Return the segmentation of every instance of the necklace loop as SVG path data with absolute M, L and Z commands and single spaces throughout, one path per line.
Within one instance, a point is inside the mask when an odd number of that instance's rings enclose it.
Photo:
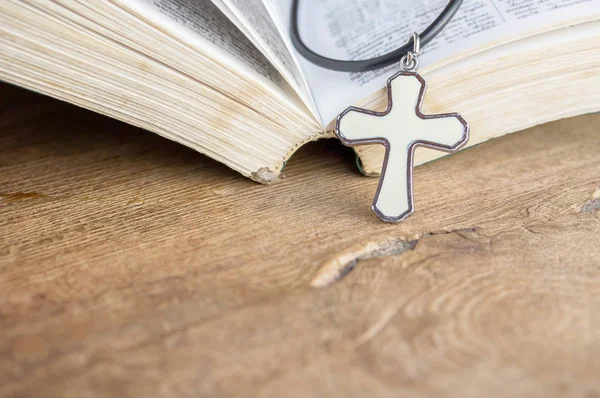
M 412 52 L 409 52 L 401 58 L 400 63 L 400 67 L 402 71 L 407 72 L 417 72 L 419 64 L 419 59 L 415 56 L 414 56 Z
M 421 41 L 420 36 L 417 32 L 413 32 L 412 35 L 413 47 L 413 51 L 412 51 L 416 56 L 420 55 Z
M 413 51 L 408 51 L 400 60 L 400 67 L 402 71 L 409 72 L 416 72 L 419 65 L 419 61 L 418 57 L 420 54 L 420 37 L 418 33 L 414 32 L 411 39 L 413 44 Z

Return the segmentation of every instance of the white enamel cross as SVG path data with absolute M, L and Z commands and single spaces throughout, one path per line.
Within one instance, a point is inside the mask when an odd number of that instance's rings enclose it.
M 466 121 L 458 114 L 446 114 L 424 115 L 419 111 L 427 83 L 415 72 L 400 72 L 390 78 L 387 85 L 388 109 L 384 112 L 376 112 L 358 108 L 350 107 L 337 117 L 335 131 L 343 144 L 350 146 L 378 143 L 384 145 L 386 149 L 382 172 L 372 208 L 379 218 L 385 221 L 394 222 L 402 220 L 412 213 L 413 209 L 412 174 L 414 150 L 418 145 L 448 152 L 456 151 L 468 141 L 469 127 Z

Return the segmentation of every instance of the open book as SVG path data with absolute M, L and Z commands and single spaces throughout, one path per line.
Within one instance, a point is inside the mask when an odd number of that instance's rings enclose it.
M 193 148 L 264 184 L 275 180 L 287 159 L 305 142 L 331 136 L 332 119 L 350 104 L 382 111 L 386 106 L 385 80 L 400 68 L 393 66 L 368 73 L 345 73 L 326 70 L 306 62 L 294 49 L 289 38 L 291 0 L 1 0 L 0 5 L 0 79 L 88 108 L 143 128 Z M 465 0 L 457 15 L 434 41 L 423 47 L 420 72 L 429 84 L 423 107 L 423 113 L 459 112 L 471 125 L 471 145 L 539 123 L 600 109 L 600 0 Z M 331 58 L 360 59 L 382 54 L 406 42 L 413 31 L 422 31 L 445 6 L 446 0 L 301 0 L 299 22 L 303 40 L 316 51 Z M 357 149 L 365 174 L 378 174 L 384 149 L 375 146 Z M 420 148 L 415 155 L 415 165 L 443 155 L 439 152 Z

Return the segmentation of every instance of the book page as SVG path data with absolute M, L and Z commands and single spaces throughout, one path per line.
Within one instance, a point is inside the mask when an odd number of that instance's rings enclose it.
M 173 33 L 181 40 L 204 51 L 217 61 L 228 66 L 269 89 L 275 94 L 289 101 L 293 106 L 305 108 L 295 91 L 272 64 L 236 26 L 209 0 L 118 0 L 121 6 L 129 9 L 135 14 L 140 16 L 154 24 L 163 30 Z
M 313 50 L 330 58 L 350 60 L 365 59 L 384 54 L 407 42 L 413 31 L 421 32 L 435 19 L 447 4 L 447 0 L 422 0 L 413 2 L 390 0 L 300 0 L 299 25 L 302 38 Z M 499 44 L 540 32 L 600 18 L 600 0 L 465 0 L 458 12 L 437 38 L 422 48 L 419 68 L 430 66 L 434 69 L 453 56 L 466 55 Z M 301 64 L 318 107 L 323 124 L 327 124 L 348 106 L 357 102 L 385 85 L 388 78 L 399 69 L 398 64 L 373 72 L 351 73 L 329 71 L 302 59 Z M 284 24 L 289 33 L 291 0 L 266 0 L 277 10 L 279 23 Z
M 302 74 L 298 60 L 294 58 L 284 39 L 271 18 L 262 0 L 211 0 L 243 33 L 244 33 L 265 56 L 281 74 L 309 108 L 315 117 L 318 118 L 318 113 L 304 77 Z

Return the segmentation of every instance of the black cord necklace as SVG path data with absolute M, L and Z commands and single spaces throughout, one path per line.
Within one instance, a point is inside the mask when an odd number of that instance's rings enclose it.
M 400 61 L 401 57 L 408 53 L 414 45 L 414 39 L 399 48 L 388 53 L 371 59 L 350 61 L 331 59 L 316 53 L 309 48 L 303 41 L 300 36 L 298 24 L 298 16 L 299 0 L 293 0 L 291 16 L 291 40 L 297 50 L 304 58 L 317 65 L 327 69 L 345 72 L 363 72 L 382 68 Z M 435 20 L 419 35 L 421 40 L 421 45 L 425 45 L 438 35 L 440 32 L 448 23 L 458 10 L 463 0 L 450 0 L 448 4 Z

